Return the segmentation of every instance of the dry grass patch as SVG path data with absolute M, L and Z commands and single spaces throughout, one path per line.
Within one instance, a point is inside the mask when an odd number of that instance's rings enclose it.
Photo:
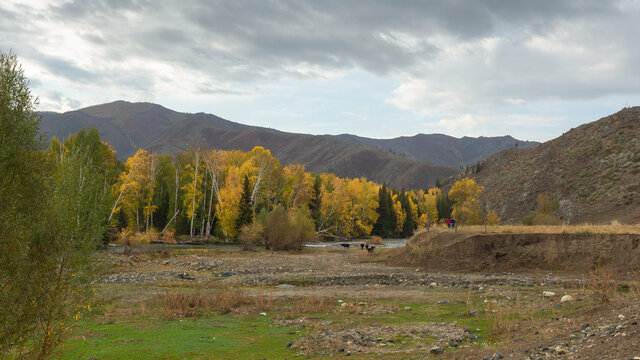
M 590 280 L 588 284 L 588 287 L 594 298 L 598 302 L 602 304 L 609 303 L 615 298 L 619 280 L 617 272 L 609 266 L 600 266 L 589 272 Z
M 285 319 L 293 319 L 298 317 L 303 314 L 326 313 L 334 308 L 334 301 L 329 299 L 324 298 L 312 297 L 308 297 L 301 299 L 297 299 L 292 302 L 288 308 L 289 309 L 282 314 Z
M 169 319 L 184 317 L 197 317 L 208 313 L 214 311 L 224 314 L 243 306 L 252 305 L 257 302 L 244 291 L 235 289 L 229 290 L 221 290 L 209 293 L 178 291 L 180 292 L 164 291 L 158 293 L 157 300 L 161 308 L 163 317 Z
M 507 225 L 487 226 L 487 233 L 547 233 L 551 234 L 560 233 L 582 233 L 605 234 L 640 234 L 640 225 L 625 225 L 615 221 L 608 225 L 581 224 L 577 225 L 540 225 L 536 226 L 516 225 Z M 469 233 L 485 233 L 484 226 L 478 225 L 473 226 L 466 226 L 458 228 L 460 232 Z
M 509 337 L 515 329 L 517 324 L 516 316 L 520 311 L 513 306 L 505 305 L 507 304 L 494 303 L 488 302 L 485 308 L 486 319 L 488 324 L 489 336 L 494 339 L 497 339 L 504 336 Z

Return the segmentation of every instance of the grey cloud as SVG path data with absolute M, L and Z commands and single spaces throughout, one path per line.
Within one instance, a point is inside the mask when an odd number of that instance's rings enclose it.
M 149 6 L 153 6 L 154 1 L 118 0 L 108 0 L 80 1 L 76 0 L 74 1 L 67 1 L 60 4 L 52 5 L 48 8 L 54 16 L 61 20 L 75 20 L 86 17 L 98 15 L 102 16 L 105 15 L 113 16 L 119 14 L 124 10 L 131 11 L 140 11 Z
M 317 1 L 219 1 L 196 0 L 186 2 L 121 0 L 117 1 L 84 1 L 76 0 L 51 6 L 46 14 L 35 14 L 53 19 L 57 25 L 73 29 L 95 48 L 92 53 L 97 62 L 105 64 L 100 70 L 87 70 L 53 56 L 31 55 L 51 71 L 74 81 L 100 81 L 149 92 L 164 75 L 145 73 L 145 67 L 132 70 L 125 65 L 155 60 L 186 72 L 195 69 L 209 78 L 204 81 L 240 83 L 227 94 L 244 94 L 242 87 L 289 78 L 321 77 L 323 71 L 362 69 L 379 76 L 423 78 L 431 81 L 447 83 L 448 89 L 470 92 L 477 98 L 510 96 L 532 99 L 544 96 L 581 97 L 608 91 L 638 91 L 633 76 L 619 74 L 638 74 L 640 52 L 637 16 L 625 15 L 620 2 L 592 0 L 560 1 L 555 0 L 523 1 L 484 0 L 480 1 L 345 1 L 339 0 Z M 535 36 L 543 36 L 573 24 L 583 27 L 585 34 L 577 41 L 587 49 L 585 56 L 597 54 L 596 48 L 612 42 L 620 45 L 614 48 L 618 68 L 610 72 L 609 81 L 580 78 L 590 74 L 580 67 L 589 67 L 594 61 L 577 57 L 566 60 L 528 49 L 524 44 Z M 463 46 L 493 36 L 513 42 L 495 51 L 493 64 L 485 65 L 481 57 L 461 68 L 447 68 L 442 37 Z M 607 39 L 590 32 L 613 28 Z M 195 90 L 204 93 L 230 90 L 202 87 Z M 10 19 L 15 16 L 0 6 L 0 16 Z M 4 30 L 0 24 L 0 35 L 11 35 L 10 29 Z M 318 71 L 302 72 L 300 68 L 312 68 Z
M 52 74 L 80 83 L 96 83 L 101 77 L 101 75 L 83 69 L 66 60 L 44 54 L 40 54 L 37 58 L 42 66 L 49 70 Z

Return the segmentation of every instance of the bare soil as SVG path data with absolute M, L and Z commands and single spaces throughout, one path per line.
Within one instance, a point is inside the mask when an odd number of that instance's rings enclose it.
M 401 308 L 374 306 L 373 301 L 413 302 L 436 305 L 444 301 L 459 301 L 467 293 L 488 301 L 514 300 L 522 294 L 532 297 L 532 306 L 539 312 L 556 313 L 561 295 L 568 294 L 590 305 L 578 307 L 577 312 L 562 315 L 520 319 L 505 335 L 480 343 L 465 342 L 465 330 L 454 324 L 439 324 L 337 327 L 304 317 L 278 320 L 301 326 L 312 324 L 324 330 L 310 337 L 294 340 L 289 345 L 294 352 L 312 343 L 317 354 L 334 357 L 348 354 L 356 357 L 377 354 L 386 358 L 404 358 L 404 352 L 422 351 L 427 358 L 466 359 L 495 358 L 497 352 L 510 359 L 633 359 L 640 356 L 640 313 L 637 283 L 627 278 L 628 289 L 608 304 L 598 304 L 591 301 L 585 288 L 587 279 L 584 272 L 571 272 L 568 266 L 559 271 L 529 270 L 510 260 L 509 266 L 501 266 L 499 259 L 531 258 L 531 254 L 522 249 L 537 242 L 544 245 L 547 240 L 530 237 L 504 235 L 495 239 L 493 248 L 488 247 L 486 238 L 449 237 L 449 248 L 438 253 L 438 257 L 448 257 L 484 263 L 473 271 L 454 266 L 452 260 L 444 259 L 428 264 L 417 264 L 400 249 L 369 254 L 359 249 L 304 250 L 300 253 L 279 253 L 260 250 L 251 252 L 216 250 L 185 251 L 170 253 L 165 251 L 139 252 L 132 256 L 109 254 L 115 266 L 113 272 L 104 279 L 105 283 L 186 287 L 239 287 L 253 293 L 266 292 L 275 299 L 312 298 L 344 299 L 346 303 L 358 299 L 368 302 L 361 310 L 373 314 L 406 311 Z M 557 248 L 559 253 L 576 251 L 585 246 L 580 237 L 564 237 Z M 424 337 L 444 339 L 443 352 L 438 355 L 431 352 L 433 342 L 424 343 Z M 496 257 L 495 252 L 503 251 L 509 241 L 515 241 L 519 252 Z M 632 247 L 621 253 L 625 259 L 635 254 L 634 237 L 621 242 Z M 542 290 L 556 292 L 556 296 L 549 298 L 542 297 Z M 564 261 L 571 256 L 560 255 L 556 260 Z M 397 343 L 397 333 L 406 335 Z M 470 247 L 469 241 L 475 241 L 478 246 Z M 577 265 L 580 259 L 576 256 L 572 263 Z M 437 271 L 440 265 L 447 271 Z M 457 346 L 457 338 L 463 346 Z

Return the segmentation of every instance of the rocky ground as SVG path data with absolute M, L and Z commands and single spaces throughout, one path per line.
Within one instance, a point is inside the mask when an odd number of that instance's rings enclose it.
M 248 252 L 216 250 L 170 253 L 161 251 L 139 252 L 132 256 L 112 253 L 108 255 L 115 267 L 102 281 L 108 284 L 165 284 L 201 287 L 240 287 L 248 289 L 269 289 L 270 296 L 277 298 L 347 298 L 354 299 L 446 302 L 433 294 L 444 289 L 463 294 L 467 292 L 486 302 L 513 301 L 522 293 L 533 294 L 533 303 L 539 311 L 556 312 L 562 295 L 572 294 L 574 301 L 589 301 L 584 293 L 585 275 L 545 273 L 482 273 L 428 272 L 416 267 L 387 266 L 383 252 L 372 255 L 358 249 L 334 249 L 330 250 L 306 250 L 301 253 Z M 287 345 L 295 354 L 298 349 L 313 349 L 313 353 L 299 353 L 320 356 L 346 356 L 367 354 L 394 355 L 389 358 L 402 358 L 403 350 L 424 351 L 427 357 L 457 359 L 640 359 L 640 306 L 633 287 L 630 292 L 610 304 L 585 306 L 575 313 L 522 320 L 506 334 L 494 342 L 478 341 L 473 329 L 466 329 L 453 324 L 426 323 L 409 325 L 341 328 L 323 324 L 313 324 L 317 328 L 325 328 L 311 337 L 298 338 Z M 357 304 L 346 304 L 359 311 L 371 314 L 408 311 L 412 309 L 363 305 L 360 311 Z M 307 318 L 283 319 L 279 322 L 302 327 L 311 325 L 314 320 Z M 544 297 L 542 291 L 554 291 L 554 295 Z M 435 339 L 436 343 L 422 341 L 427 337 Z M 473 309 L 475 314 L 483 309 Z

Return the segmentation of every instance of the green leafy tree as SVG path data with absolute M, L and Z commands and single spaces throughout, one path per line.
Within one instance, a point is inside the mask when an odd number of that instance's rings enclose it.
M 93 175 L 95 170 L 81 149 L 61 155 L 64 165 L 55 167 L 43 150 L 43 140 L 38 134 L 39 118 L 35 110 L 36 102 L 31 95 L 25 78 L 15 55 L 0 53 L 0 173 L 2 177 L 0 184 L 0 281 L 0 358 L 47 358 L 69 331 L 73 319 L 88 309 L 89 287 L 95 271 L 93 254 L 97 242 L 104 232 L 109 204 L 105 200 L 108 193 L 104 179 Z

